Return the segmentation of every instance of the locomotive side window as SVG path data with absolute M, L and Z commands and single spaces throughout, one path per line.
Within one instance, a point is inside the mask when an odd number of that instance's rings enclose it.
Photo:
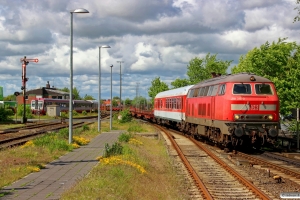
M 199 92 L 199 88 L 195 88 L 197 89 L 194 89 L 193 97 L 197 97 Z
M 220 86 L 219 95 L 224 95 L 226 90 L 226 84 L 223 84 Z
M 210 86 L 206 86 L 204 91 L 203 96 L 207 96 L 208 91 L 209 87 Z
M 202 87 L 201 89 L 200 87 L 199 96 L 203 96 L 204 90 L 205 92 L 205 87 Z
M 212 91 L 214 86 L 209 86 L 209 88 L 207 96 L 211 96 Z
M 194 89 L 190 89 L 192 90 L 189 90 L 188 97 L 189 98 L 193 97 Z
M 211 95 L 212 96 L 216 96 L 218 89 L 219 85 L 214 85 L 213 88 Z
M 270 85 L 269 84 L 265 84 L 263 83 L 261 84 L 255 84 L 255 90 L 256 94 L 272 95 L 273 93 Z
M 251 86 L 250 84 L 246 84 L 240 83 L 242 84 L 234 84 L 233 90 L 233 94 L 251 94 Z

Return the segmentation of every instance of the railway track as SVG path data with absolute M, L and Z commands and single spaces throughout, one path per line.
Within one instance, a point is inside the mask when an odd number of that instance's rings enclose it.
M 155 126 L 165 133 L 176 150 L 184 165 L 195 182 L 196 186 L 199 190 L 203 199 L 273 199 L 275 198 L 266 194 L 241 175 L 220 158 L 213 153 L 207 148 L 194 139 L 188 138 L 182 135 L 158 126 Z
M 269 153 L 265 153 L 261 155 L 249 155 L 241 152 L 237 152 L 236 156 L 246 159 L 250 161 L 252 165 L 259 165 L 273 172 L 273 174 L 278 174 L 281 176 L 285 176 L 294 179 L 299 185 L 300 183 L 300 170 L 299 172 L 300 161 L 298 161 L 294 159 L 287 158 L 274 154 Z
M 0 149 L 1 149 L 18 145 L 23 144 L 26 142 L 35 138 L 43 135 L 49 132 L 57 131 L 58 130 L 69 127 L 69 124 L 63 123 L 53 122 L 55 123 L 45 123 L 39 124 L 23 127 L 13 129 L 4 133 L 0 134 Z M 75 122 L 77 123 L 73 123 L 73 128 L 78 128 L 84 126 L 82 125 L 93 123 L 91 122 L 87 123 L 83 122 Z

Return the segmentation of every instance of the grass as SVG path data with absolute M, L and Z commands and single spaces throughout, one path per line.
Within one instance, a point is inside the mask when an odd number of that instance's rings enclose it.
M 122 153 L 118 155 L 110 154 L 110 156 L 99 158 L 99 163 L 89 174 L 89 175 L 80 181 L 72 188 L 64 193 L 61 199 L 165 199 L 188 199 L 187 191 L 183 187 L 179 187 L 181 180 L 172 166 L 172 162 L 167 153 L 166 149 L 162 140 L 147 138 L 135 135 L 136 132 L 153 132 L 154 130 L 148 125 L 143 123 L 133 122 L 121 124 L 113 121 L 113 129 L 122 130 L 127 130 L 127 134 L 119 136 L 119 143 L 122 147 L 121 149 Z M 67 144 L 68 138 L 68 129 L 63 129 L 58 133 L 45 136 L 27 143 L 21 147 L 12 148 L 0 151 L 0 188 L 13 182 L 23 177 L 32 172 L 40 170 L 48 163 L 58 158 L 74 148 L 77 148 L 86 144 L 98 134 L 97 127 L 97 123 L 74 130 L 74 140 L 77 145 L 71 145 Z M 109 131 L 109 122 L 102 122 L 102 131 Z M 0 194 L 1 197 L 6 194 Z M 112 145 L 111 149 L 115 148 Z M 119 145 L 114 146 L 119 148 Z

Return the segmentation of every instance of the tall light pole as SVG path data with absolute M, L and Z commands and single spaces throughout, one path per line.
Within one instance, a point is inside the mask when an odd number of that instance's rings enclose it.
M 122 84 L 121 71 L 121 63 L 124 63 L 124 61 L 118 61 L 116 62 L 120 63 L 120 106 L 122 110 Z
M 89 13 L 89 11 L 85 9 L 81 8 L 70 11 L 71 23 L 70 41 L 70 87 L 69 104 L 69 144 L 73 143 L 72 142 L 73 128 L 72 126 L 73 124 L 73 118 L 72 113 L 73 107 L 72 103 L 73 95 L 73 13 Z
M 113 65 L 109 66 L 111 67 L 111 86 L 110 101 L 110 130 L 112 130 L 112 69 Z
M 100 132 L 101 126 L 101 109 L 100 111 L 101 107 L 101 48 L 111 48 L 111 47 L 107 45 L 102 45 L 104 46 L 99 46 L 99 75 L 98 82 L 99 80 L 98 84 L 99 88 L 97 89 L 99 89 L 98 94 L 99 92 L 98 97 L 98 107 L 99 105 L 98 110 L 98 132 Z

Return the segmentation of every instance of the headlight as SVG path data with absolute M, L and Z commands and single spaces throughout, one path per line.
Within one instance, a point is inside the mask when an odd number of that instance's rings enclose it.
M 238 120 L 240 117 L 240 116 L 235 114 L 234 117 L 234 119 Z
M 269 120 L 273 120 L 273 116 L 271 115 L 269 115 L 268 118 Z

